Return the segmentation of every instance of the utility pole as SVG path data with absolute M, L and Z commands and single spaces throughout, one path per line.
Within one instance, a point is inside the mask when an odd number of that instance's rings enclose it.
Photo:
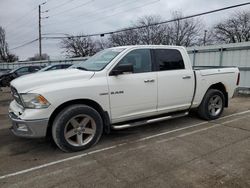
M 38 35 L 39 42 L 39 56 L 41 60 L 42 56 L 42 39 L 41 35 L 42 37 L 41 30 L 41 20 L 43 19 L 47 19 L 48 17 L 49 16 L 45 17 L 41 17 L 41 15 L 42 13 L 46 13 L 50 10 L 47 10 L 42 12 L 41 10 L 41 6 L 47 3 L 47 1 L 43 2 L 45 3 L 39 4 L 38 9 L 38 21 L 39 19 L 38 23 L 39 29 L 39 34 L 38 32 L 39 36 Z
M 207 30 L 204 30 L 204 33 L 203 44 L 205 47 L 206 42 L 206 38 Z
M 41 5 L 39 5 L 38 9 L 39 13 L 38 17 L 39 15 L 39 56 L 41 60 L 42 54 L 42 46 L 41 41 L 42 43 L 41 39 L 42 41 L 41 36 Z

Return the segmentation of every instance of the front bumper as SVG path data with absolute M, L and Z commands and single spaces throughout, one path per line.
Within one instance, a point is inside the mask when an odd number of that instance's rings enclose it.
M 13 112 L 9 112 L 9 116 L 12 122 L 12 125 L 11 130 L 14 134 L 15 135 L 20 137 L 37 138 L 45 137 L 48 125 L 48 119 L 30 120 L 23 120 L 17 117 Z

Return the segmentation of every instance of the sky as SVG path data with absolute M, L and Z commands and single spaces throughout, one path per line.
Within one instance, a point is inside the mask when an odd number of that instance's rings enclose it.
M 175 11 L 180 11 L 185 15 L 189 15 L 211 10 L 242 3 L 248 2 L 248 0 L 135 0 L 50 0 L 0 0 L 0 25 L 5 29 L 8 44 L 11 51 L 19 56 L 19 60 L 24 60 L 38 53 L 38 41 L 28 45 L 13 50 L 11 49 L 38 38 L 38 5 L 47 2 L 41 6 L 42 12 L 42 32 L 43 36 L 65 36 L 65 34 L 75 35 L 82 34 L 87 34 L 100 33 L 110 31 L 114 31 L 129 26 L 132 22 L 141 17 L 147 15 L 157 15 L 161 16 L 163 20 L 167 20 L 171 18 L 171 14 Z M 245 10 L 250 10 L 250 4 L 241 8 L 237 8 L 216 13 L 200 17 L 201 21 L 205 24 L 207 28 L 211 27 L 215 24 L 227 18 L 236 11 Z M 44 39 L 42 42 L 42 52 L 48 54 L 53 59 L 64 58 L 63 50 L 60 47 L 60 40 Z

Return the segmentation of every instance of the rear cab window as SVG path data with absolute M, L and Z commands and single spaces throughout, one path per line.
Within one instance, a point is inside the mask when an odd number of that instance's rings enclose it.
M 181 54 L 179 50 L 175 49 L 154 49 L 155 60 L 158 66 L 158 70 L 161 71 L 178 70 L 185 69 L 185 67 L 183 59 Z

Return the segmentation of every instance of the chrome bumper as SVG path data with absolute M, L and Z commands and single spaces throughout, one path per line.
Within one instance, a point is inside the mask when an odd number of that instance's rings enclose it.
M 23 120 L 19 118 L 12 112 L 11 113 L 10 111 L 9 116 L 12 122 L 11 132 L 12 131 L 14 135 L 21 137 L 36 138 L 45 137 L 48 125 L 48 119 L 30 120 Z

